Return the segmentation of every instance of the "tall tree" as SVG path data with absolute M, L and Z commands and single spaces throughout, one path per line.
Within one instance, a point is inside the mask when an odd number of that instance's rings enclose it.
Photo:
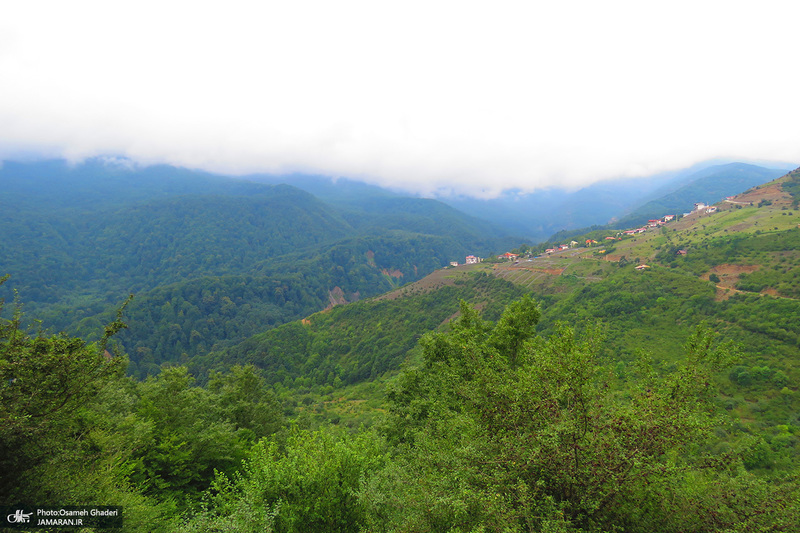
M 22 306 L 18 304 L 11 320 L 0 319 L 0 469 L 4 472 L 0 479 L 0 501 L 10 502 L 20 498 L 46 498 L 48 494 L 42 494 L 41 473 L 33 474 L 41 467 L 56 460 L 75 441 L 63 438 L 75 430 L 77 411 L 95 396 L 98 390 L 110 379 L 124 370 L 124 359 L 111 355 L 106 348 L 108 339 L 124 326 L 119 316 L 106 329 L 101 341 L 95 344 L 86 344 L 83 340 L 62 334 L 48 335 L 41 331 L 33 333 L 23 326 Z M 0 279 L 0 285 L 6 280 L 7 276 Z

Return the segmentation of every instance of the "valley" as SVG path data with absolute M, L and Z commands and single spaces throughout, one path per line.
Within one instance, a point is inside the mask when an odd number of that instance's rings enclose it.
M 96 210 L 104 216 L 87 217 L 89 203 L 58 204 L 58 194 L 47 200 L 45 213 L 19 195 L 19 213 L 3 218 L 2 268 L 12 275 L 0 288 L 9 303 L 18 292 L 22 315 L 7 302 L 0 328 L 3 468 L 22 481 L 0 487 L 5 498 L 104 494 L 129 508 L 130 530 L 193 531 L 223 530 L 312 531 L 471 531 L 502 523 L 508 531 L 686 531 L 789 531 L 798 526 L 800 485 L 800 169 L 727 196 L 693 213 L 659 212 L 649 217 L 678 216 L 629 235 L 639 224 L 572 230 L 537 244 L 432 200 L 397 198 L 384 192 L 361 204 L 329 203 L 291 186 L 219 181 L 212 176 L 200 187 L 190 179 L 171 182 L 158 173 L 159 198 L 130 193 Z M 484 258 L 476 264 L 462 264 L 468 254 Z M 28 318 L 41 320 L 42 330 L 31 329 Z

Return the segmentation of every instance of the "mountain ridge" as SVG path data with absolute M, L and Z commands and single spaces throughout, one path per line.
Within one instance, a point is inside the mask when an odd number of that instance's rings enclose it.
M 470 254 L 484 255 L 520 241 L 503 229 L 460 212 L 434 200 L 388 196 L 360 211 L 323 201 L 312 194 L 288 184 L 255 183 L 165 167 L 130 169 L 92 160 L 82 167 L 53 162 L 24 165 L 8 163 L 0 173 L 0 181 L 5 191 L 0 222 L 5 239 L 0 240 L 0 274 L 11 274 L 0 295 L 11 300 L 15 290 L 43 321 L 43 327 L 84 333 L 105 320 L 130 292 L 138 295 L 128 307 L 134 326 L 119 336 L 137 364 L 143 357 L 148 369 L 253 333 L 257 323 L 275 325 L 330 306 L 330 294 L 339 294 L 335 301 L 350 301 L 386 291 Z

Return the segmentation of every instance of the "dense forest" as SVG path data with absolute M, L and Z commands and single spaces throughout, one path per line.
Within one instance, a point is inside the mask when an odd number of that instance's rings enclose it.
M 127 309 L 130 328 L 118 338 L 131 358 L 130 373 L 141 377 L 156 372 L 162 362 L 178 361 L 234 343 L 270 327 L 293 321 L 336 304 L 373 296 L 422 277 L 469 254 L 484 255 L 520 242 L 501 228 L 466 215 L 433 200 L 408 198 L 370 189 L 361 192 L 357 205 L 335 197 L 333 204 L 286 184 L 266 184 L 162 166 L 132 169 L 94 159 L 74 167 L 63 162 L 7 163 L 0 168 L 4 193 L 0 201 L 3 238 L 0 242 L 0 273 L 12 276 L 0 292 L 9 302 L 17 290 L 28 309 L 52 331 L 65 331 L 91 339 L 130 293 L 136 296 Z
M 501 246 L 509 239 L 435 202 L 379 196 L 360 208 L 331 205 L 290 187 L 237 183 L 236 194 L 210 175 L 208 195 L 157 168 L 152 179 L 159 198 L 127 193 L 95 210 L 99 219 L 86 220 L 87 204 L 60 205 L 54 194 L 49 215 L 6 217 L 3 269 L 13 267 L 0 286 L 0 450 L 0 504 L 123 506 L 123 531 L 328 531 L 735 532 L 800 530 L 800 295 L 800 171 L 748 190 L 711 213 L 696 213 L 631 237 L 609 227 L 586 230 L 579 245 L 550 255 L 516 240 L 518 258 L 441 268 L 473 246 Z M 49 273 L 38 264 L 60 252 L 71 274 Z M 36 210 L 18 183 L 20 211 Z M 308 235 L 292 232 L 292 216 Z M 140 247 L 123 260 L 132 242 Z
M 529 295 L 512 301 L 495 322 L 487 321 L 463 300 L 457 318 L 444 330 L 422 335 L 418 363 L 401 370 L 386 391 L 385 414 L 378 423 L 353 429 L 332 422 L 315 426 L 309 417 L 289 417 L 261 372 L 251 365 L 236 365 L 225 372 L 210 371 L 204 387 L 197 386 L 186 367 L 170 367 L 142 382 L 123 376 L 124 357 L 108 355 L 109 337 L 125 325 L 117 319 L 95 345 L 62 335 L 50 336 L 25 331 L 19 312 L 0 329 L 2 365 L 2 500 L 8 502 L 36 501 L 40 505 L 79 501 L 124 505 L 126 531 L 701 531 L 790 531 L 800 527 L 795 463 L 770 476 L 756 475 L 758 460 L 768 460 L 757 439 L 742 440 L 729 447 L 719 447 L 720 433 L 732 423 L 717 401 L 716 377 L 740 358 L 731 342 L 721 342 L 709 328 L 694 327 L 673 367 L 666 370 L 642 358 L 622 377 L 602 354 L 603 333 L 593 328 L 579 335 L 563 324 L 548 339 L 535 333 L 542 309 Z

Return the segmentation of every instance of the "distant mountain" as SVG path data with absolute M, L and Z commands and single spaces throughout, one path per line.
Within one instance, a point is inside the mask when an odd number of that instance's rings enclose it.
M 409 197 L 384 188 L 345 178 L 333 179 L 329 177 L 294 173 L 285 175 L 254 174 L 243 176 L 241 179 L 256 183 L 271 184 L 288 184 L 310 193 L 321 200 L 341 208 L 353 208 L 357 210 L 374 210 L 374 205 L 379 201 L 392 198 L 396 199 Z
M 613 219 L 620 219 L 637 206 L 671 193 L 704 176 L 710 179 L 706 182 L 709 196 L 719 190 L 711 186 L 714 174 L 727 165 L 718 165 L 711 162 L 704 162 L 685 169 L 632 179 L 622 179 L 602 181 L 574 191 L 559 189 L 548 189 L 526 194 L 510 191 L 495 199 L 484 200 L 464 197 L 439 198 L 445 203 L 474 216 L 490 220 L 514 232 L 525 236 L 534 241 L 543 241 L 556 232 L 607 224 Z M 782 165 L 776 170 L 741 164 L 742 169 L 752 167 L 752 174 L 745 170 L 730 172 L 741 178 L 746 174 L 752 175 L 753 180 L 743 179 L 742 183 L 763 183 L 784 174 L 793 167 Z M 699 186 L 698 193 L 706 190 Z
M 76 208 L 38 211 L 31 206 L 29 210 L 13 214 L 7 211 L 0 221 L 7 238 L 0 242 L 0 271 L 12 274 L 11 286 L 26 289 L 28 302 L 57 302 L 73 290 L 99 297 L 125 294 L 206 275 L 241 274 L 267 259 L 320 245 L 330 244 L 349 235 L 353 230 L 334 210 L 307 193 L 285 186 L 261 186 L 256 194 L 248 196 L 200 195 L 176 196 L 123 206 L 95 202 L 91 212 Z
M 714 203 L 726 197 L 740 193 L 751 187 L 769 182 L 783 175 L 791 169 L 769 168 L 743 163 L 730 163 L 722 165 L 713 165 L 698 171 L 685 174 L 663 186 L 648 196 L 649 200 L 638 206 L 630 208 L 627 213 L 613 217 L 611 221 L 578 228 L 567 228 L 549 236 L 547 242 L 557 242 L 570 241 L 574 236 L 607 229 L 629 229 L 643 224 L 652 219 L 660 218 L 669 214 L 679 215 L 691 211 L 696 202 Z
M 630 187 L 631 180 L 619 180 L 599 183 L 574 191 L 553 188 L 522 195 L 519 191 L 506 191 L 497 199 L 482 199 L 458 196 L 436 198 L 440 202 L 483 221 L 482 224 L 502 228 L 507 232 L 540 241 L 561 227 L 582 227 L 590 223 L 606 222 L 670 180 L 677 179 L 687 171 L 681 171 L 658 175 L 638 182 L 634 188 Z M 309 192 L 326 202 L 366 214 L 379 213 L 388 206 L 404 205 L 410 207 L 410 199 L 387 189 L 347 179 L 332 180 L 326 177 L 294 174 L 285 176 L 251 175 L 245 178 L 260 183 L 278 183 L 285 182 Z
M 71 164 L 63 160 L 50 160 L 25 162 L 5 161 L 0 165 L 0 182 L 3 188 L 3 194 L 0 198 L 0 207 L 18 209 L 30 209 L 37 212 L 68 209 L 94 209 L 100 207 L 120 206 L 189 194 L 251 195 L 265 187 L 248 181 L 228 178 L 204 172 L 165 165 L 140 166 L 123 159 L 93 158 L 79 164 Z
M 524 236 L 524 232 L 518 231 L 484 216 L 464 215 L 468 212 L 438 200 L 411 197 L 402 195 L 387 189 L 344 178 L 333 180 L 327 177 L 293 174 L 285 176 L 251 175 L 244 178 L 259 183 L 286 183 L 310 193 L 321 200 L 345 211 L 345 218 L 355 227 L 368 231 L 378 228 L 399 229 L 424 233 L 437 232 L 437 228 L 446 226 L 466 239 L 475 234 L 509 235 Z
M 686 184 L 675 190 L 633 209 L 631 213 L 622 218 L 615 224 L 621 227 L 634 226 L 645 222 L 649 219 L 660 218 L 667 214 L 678 214 L 691 211 L 694 203 L 701 202 L 712 204 L 726 197 L 740 193 L 754 186 L 768 182 L 785 174 L 787 169 L 768 168 L 742 163 L 732 163 L 710 167 L 693 174 L 685 180 Z

